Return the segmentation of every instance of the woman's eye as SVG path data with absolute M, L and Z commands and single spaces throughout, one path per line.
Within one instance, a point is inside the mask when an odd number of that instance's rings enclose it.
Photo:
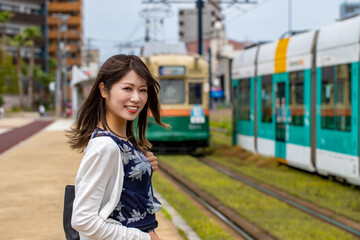
M 139 91 L 143 92 L 147 92 L 147 89 L 142 89 Z
M 131 88 L 129 87 L 124 87 L 126 88 L 122 88 L 127 91 L 131 91 Z

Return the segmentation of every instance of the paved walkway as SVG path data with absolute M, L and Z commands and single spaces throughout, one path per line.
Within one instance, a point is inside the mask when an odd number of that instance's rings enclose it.
M 64 130 L 70 126 L 71 121 L 67 120 L 58 120 L 33 136 L 10 149 L 0 156 L 0 238 L 8 240 L 22 240 L 20 239 L 33 240 L 61 240 L 65 239 L 62 227 L 62 216 L 64 188 L 66 184 L 73 184 L 78 167 L 82 158 L 82 154 L 70 150 Z M 156 233 L 164 240 L 178 240 L 182 239 L 178 234 L 176 229 L 171 222 L 160 213 L 157 217 L 159 221 L 159 227 Z M 14 128 L 32 122 L 28 119 L 0 119 L 0 129 L 7 131 Z

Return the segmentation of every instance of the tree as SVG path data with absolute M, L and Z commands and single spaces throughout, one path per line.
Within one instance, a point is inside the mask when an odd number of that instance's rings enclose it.
M 19 102 L 20 108 L 23 108 L 23 99 L 24 95 L 23 90 L 23 76 L 22 69 L 21 48 L 26 45 L 29 45 L 29 41 L 28 43 L 25 36 L 23 33 L 21 33 L 16 35 L 12 38 L 8 37 L 8 43 L 9 41 L 10 45 L 16 48 L 16 63 L 17 71 L 18 85 L 18 89 L 20 97 L 20 104 Z
M 5 63 L 6 57 L 6 23 L 10 21 L 10 20 L 14 15 L 14 13 L 5 11 L 1 12 L 0 13 L 0 22 L 2 25 L 2 55 L 3 63 Z
M 50 83 L 55 81 L 55 75 L 53 74 L 47 73 L 42 70 L 41 66 L 37 65 L 35 65 L 34 68 L 34 79 L 36 79 L 40 84 L 40 96 L 39 101 L 43 104 L 48 104 L 49 98 L 49 85 Z
M 32 26 L 32 27 L 25 28 L 23 32 L 24 36 L 27 41 L 27 46 L 31 46 L 31 52 L 29 64 L 29 68 L 27 76 L 28 82 L 28 87 L 29 105 L 33 107 L 34 100 L 33 91 L 33 87 L 34 83 L 33 82 L 34 71 L 35 53 L 35 40 L 38 39 L 42 38 L 42 36 L 41 31 L 39 27 Z

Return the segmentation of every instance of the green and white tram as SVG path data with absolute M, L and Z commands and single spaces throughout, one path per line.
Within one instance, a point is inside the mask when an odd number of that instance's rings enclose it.
M 320 174 L 335 176 L 344 179 L 350 183 L 360 185 L 359 140 L 359 68 L 360 46 L 360 16 L 312 31 L 310 31 L 274 42 L 253 47 L 242 51 L 233 61 L 233 84 L 235 96 L 234 107 L 234 143 L 240 145 L 249 150 L 266 155 L 274 156 L 283 163 L 312 172 L 316 171 Z

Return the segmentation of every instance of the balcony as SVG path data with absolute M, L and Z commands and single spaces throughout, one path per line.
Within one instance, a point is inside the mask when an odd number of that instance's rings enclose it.
M 20 13 L 15 13 L 11 21 L 15 23 L 27 23 L 27 24 L 40 26 L 45 25 L 45 16 L 43 15 L 28 14 Z
M 81 25 L 81 17 L 79 16 L 70 16 L 67 22 L 69 26 L 70 25 L 75 25 L 73 26 Z M 57 25 L 58 23 L 58 17 L 54 17 L 50 16 L 49 18 L 48 16 L 48 25 Z
M 68 66 L 71 65 L 76 65 L 80 66 L 81 64 L 81 63 L 80 59 L 74 58 L 67 58 L 66 63 Z
M 67 44 L 69 54 L 70 53 L 75 53 L 77 52 L 79 48 L 77 44 Z M 57 45 L 55 44 L 53 44 L 49 46 L 48 50 L 50 54 L 55 54 L 57 51 Z
M 64 39 L 65 35 L 67 39 L 81 39 L 81 33 L 78 31 L 73 30 L 66 32 L 66 36 L 64 32 L 61 34 L 61 38 Z M 56 30 L 52 30 L 48 31 L 48 38 L 51 39 L 57 39 L 58 37 L 58 31 Z
M 61 2 L 50 2 L 48 6 L 48 11 L 50 14 L 48 15 L 51 15 L 51 13 L 57 13 L 57 12 L 61 13 L 72 12 L 76 11 L 80 12 L 81 8 L 81 6 L 80 2 L 65 2 L 67 3 Z

